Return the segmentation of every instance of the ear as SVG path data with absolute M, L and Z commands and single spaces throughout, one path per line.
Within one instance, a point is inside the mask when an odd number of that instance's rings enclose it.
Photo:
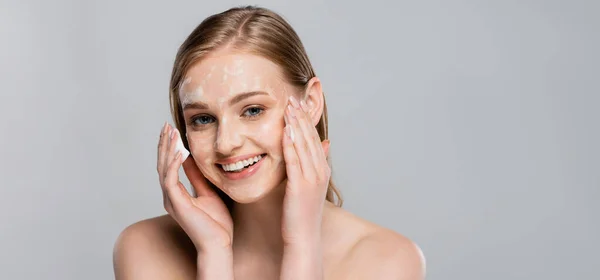
M 323 113 L 324 103 L 324 98 L 321 83 L 318 77 L 314 77 L 310 79 L 307 85 L 306 92 L 304 97 L 304 101 L 308 107 L 310 117 L 314 126 L 316 126 L 320 120 Z

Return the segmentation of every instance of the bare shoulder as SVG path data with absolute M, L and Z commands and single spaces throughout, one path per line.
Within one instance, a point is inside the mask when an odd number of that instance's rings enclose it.
M 195 263 L 196 253 L 193 245 L 185 233 L 169 215 L 163 215 L 134 223 L 125 228 L 118 237 L 114 245 L 113 256 L 114 271 L 116 280 L 155 279 L 195 279 Z
M 360 232 L 356 236 L 353 243 L 346 252 L 340 267 L 344 279 L 386 279 L 409 280 L 421 280 L 425 278 L 425 258 L 420 248 L 413 241 L 406 237 L 389 229 L 380 226 L 358 217 L 351 214 L 343 214 L 349 217 L 346 228 L 352 228 L 354 232 Z
M 361 264 L 361 269 L 358 273 L 370 279 L 388 279 L 419 280 L 424 279 L 425 275 L 425 261 L 424 256 L 420 248 L 412 241 L 406 237 L 387 229 L 377 229 L 357 242 L 349 254 L 349 259 L 354 263 Z

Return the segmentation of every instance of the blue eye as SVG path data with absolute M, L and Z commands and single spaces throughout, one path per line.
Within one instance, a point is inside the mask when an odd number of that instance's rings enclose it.
M 264 109 L 263 109 L 259 107 L 251 107 L 244 111 L 243 115 L 246 117 L 251 118 L 256 117 L 263 113 Z
M 203 116 L 199 116 L 192 119 L 192 123 L 194 124 L 203 125 L 211 124 L 209 123 L 214 122 L 214 118 L 210 117 L 211 116 L 201 115 Z

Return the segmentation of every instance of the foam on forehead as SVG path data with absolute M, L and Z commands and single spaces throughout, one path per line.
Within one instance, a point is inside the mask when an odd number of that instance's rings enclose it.
M 264 91 L 278 99 L 280 93 L 286 94 L 285 85 L 283 81 L 279 67 L 269 60 L 258 56 L 246 54 L 230 54 L 218 56 L 210 57 L 191 68 L 180 88 L 180 98 L 182 105 L 202 100 L 207 103 L 216 102 L 219 107 L 222 107 L 229 98 L 241 92 L 258 91 Z

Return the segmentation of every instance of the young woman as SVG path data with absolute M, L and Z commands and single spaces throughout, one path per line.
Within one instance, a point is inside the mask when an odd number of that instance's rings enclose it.
M 397 279 L 415 280 L 424 278 L 424 260 L 418 247 L 405 237 L 357 217 L 342 209 L 339 193 L 331 180 L 328 160 L 327 111 L 320 80 L 315 74 L 302 44 L 296 33 L 282 17 L 267 9 L 254 7 L 234 8 L 206 19 L 193 31 L 182 45 L 176 57 L 170 85 L 171 106 L 175 127 L 165 124 L 160 133 L 157 168 L 167 215 L 144 220 L 129 226 L 120 235 L 114 247 L 114 267 L 117 280 L 186 279 Z M 179 181 L 178 170 L 182 166 L 195 192 L 191 196 Z M 188 157 L 177 146 L 179 139 L 190 153 Z

